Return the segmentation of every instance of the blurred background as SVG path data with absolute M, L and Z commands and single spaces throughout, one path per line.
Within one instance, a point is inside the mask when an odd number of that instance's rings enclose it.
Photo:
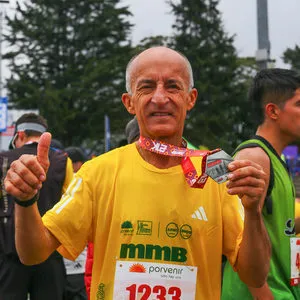
M 240 142 L 254 134 L 255 120 L 246 97 L 249 81 L 259 69 L 273 67 L 300 69 L 300 21 L 299 17 L 300 5 L 299 0 L 277 1 L 200 0 L 196 1 L 182 0 L 123 0 L 50 0 L 0 1 L 0 80 L 1 84 L 0 123 L 0 149 L 5 151 L 13 133 L 15 120 L 26 111 L 38 112 L 47 119 L 53 136 L 65 145 L 77 145 L 86 150 L 88 156 L 95 156 L 119 146 L 124 137 L 124 127 L 131 117 L 121 103 L 121 96 L 125 89 L 125 66 L 133 55 L 150 46 L 165 45 L 183 52 L 191 62 L 194 71 L 195 85 L 199 92 L 198 103 L 188 116 L 184 136 L 197 147 L 215 148 L 220 147 L 230 153 Z M 289 152 L 288 160 L 298 161 L 298 144 L 294 143 L 293 158 Z

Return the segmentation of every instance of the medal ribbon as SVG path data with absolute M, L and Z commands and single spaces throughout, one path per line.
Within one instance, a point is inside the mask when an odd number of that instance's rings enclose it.
M 203 188 L 207 180 L 208 176 L 205 172 L 206 170 L 206 164 L 207 156 L 220 151 L 221 149 L 218 148 L 210 151 L 206 150 L 202 150 L 188 149 L 186 146 L 187 144 L 185 140 L 182 141 L 182 147 L 180 147 L 166 143 L 141 136 L 139 137 L 138 143 L 140 147 L 151 152 L 163 155 L 177 157 L 182 157 L 181 166 L 187 182 L 191 187 L 196 188 Z M 191 157 L 202 157 L 201 170 L 201 174 L 202 175 L 198 176 L 197 172 L 190 158 Z

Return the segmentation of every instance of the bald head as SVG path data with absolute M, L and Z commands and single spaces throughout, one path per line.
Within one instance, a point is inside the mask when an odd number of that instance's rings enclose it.
M 179 52 L 163 46 L 153 47 L 145 50 L 139 54 L 133 57 L 129 62 L 126 69 L 126 89 L 129 94 L 133 93 L 131 88 L 134 78 L 134 74 L 138 69 L 138 67 L 142 65 L 146 58 L 149 62 L 150 57 L 153 63 L 163 60 L 178 61 L 182 61 L 183 71 L 185 71 L 187 75 L 188 79 L 188 83 L 189 89 L 192 89 L 194 85 L 192 68 L 188 60 L 184 55 Z

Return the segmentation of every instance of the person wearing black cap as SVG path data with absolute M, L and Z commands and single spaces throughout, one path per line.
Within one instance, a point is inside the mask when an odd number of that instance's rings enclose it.
M 73 165 L 73 169 L 75 173 L 78 171 L 85 161 L 87 161 L 87 157 L 83 150 L 79 147 L 71 146 L 66 148 L 65 149 L 65 150 L 71 160 Z
M 37 144 L 42 133 L 48 129 L 47 122 L 42 116 L 33 113 L 29 113 L 21 116 L 16 122 L 14 135 L 9 147 L 9 151 L 0 152 L 0 165 L 1 184 L 0 207 L 0 299 L 8 299 L 21 300 L 26 299 L 29 294 L 31 299 L 56 300 L 62 299 L 65 283 L 65 267 L 61 255 L 55 252 L 44 262 L 38 265 L 32 266 L 26 266 L 22 264 L 18 257 L 15 246 L 14 231 L 14 202 L 18 203 L 18 200 L 6 193 L 3 183 L 4 178 L 13 161 L 17 160 L 22 154 L 31 154 L 36 155 L 37 151 Z M 40 191 L 38 206 L 41 216 L 56 204 L 67 187 L 73 176 L 72 165 L 67 162 L 67 155 L 63 152 L 50 150 L 49 157 L 51 164 L 45 183 Z M 36 230 L 33 226 L 32 230 Z

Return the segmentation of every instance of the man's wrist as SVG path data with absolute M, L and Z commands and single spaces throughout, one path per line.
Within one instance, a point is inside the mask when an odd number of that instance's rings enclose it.
M 25 201 L 21 201 L 15 198 L 14 199 L 15 203 L 19 205 L 19 206 L 26 207 L 32 206 L 35 202 L 37 202 L 39 194 L 38 192 L 32 199 Z

